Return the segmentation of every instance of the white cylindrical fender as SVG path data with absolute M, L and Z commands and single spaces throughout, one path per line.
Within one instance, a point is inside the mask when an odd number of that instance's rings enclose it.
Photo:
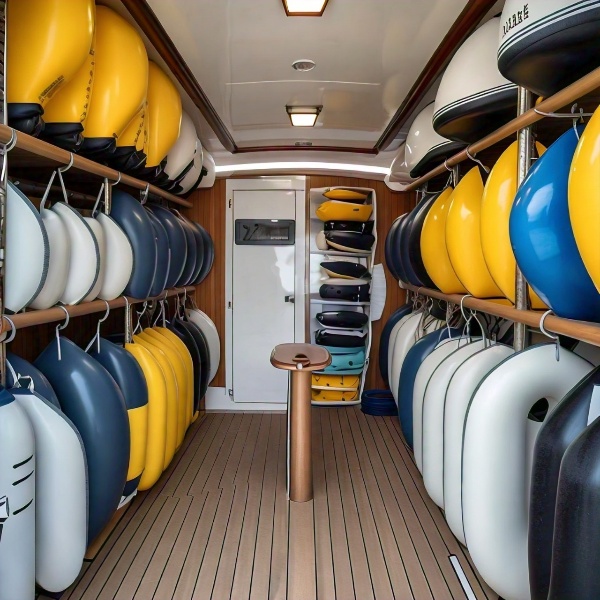
M 550 411 L 568 391 L 592 369 L 591 363 L 564 349 L 560 349 L 560 360 L 556 361 L 556 348 L 554 344 L 535 345 L 511 356 L 489 373 L 472 397 L 467 414 L 463 447 L 463 484 L 462 489 L 464 529 L 467 546 L 476 567 L 489 586 L 506 600 L 526 600 L 530 598 L 527 549 L 528 537 L 529 490 L 533 446 L 541 424 L 528 418 L 531 407 L 544 397 L 548 402 Z
M 210 383 L 214 378 L 219 367 L 221 350 L 219 335 L 216 327 L 213 321 L 205 313 L 195 308 L 186 310 L 187 318 L 197 326 L 198 326 L 204 335 L 209 348 L 210 370 L 208 381 Z
M 130 279 L 133 268 L 133 251 L 130 240 L 113 218 L 101 212 L 97 218 L 102 228 L 105 241 L 104 268 L 104 276 L 98 297 L 104 300 L 112 300 L 121 295 Z
M 84 299 L 85 302 L 91 301 L 97 298 L 103 284 L 106 262 L 106 241 L 104 235 L 103 228 L 97 218 L 83 217 L 93 233 L 98 245 L 99 255 L 98 276 L 92 290 L 88 293 Z
M 170 180 L 176 179 L 182 172 L 194 159 L 197 148 L 197 135 L 195 127 L 191 117 L 183 110 L 181 120 L 180 133 L 178 139 L 169 151 L 164 169 Z
M 459 338 L 447 339 L 441 342 L 431 354 L 425 358 L 418 370 L 415 380 L 413 395 L 413 448 L 416 465 L 422 474 L 422 415 L 425 392 L 428 383 L 433 373 L 437 367 L 442 361 L 459 347 L 466 344 L 465 338 Z
M 33 429 L 36 447 L 36 551 L 36 581 L 44 589 L 51 592 L 60 592 L 68 588 L 76 579 L 80 572 L 87 546 L 87 478 L 85 452 L 77 429 L 59 410 L 38 394 L 23 388 L 12 391 L 19 406 L 25 411 Z
M 0 394 L 0 600 L 33 600 L 35 596 L 35 447 L 33 430 L 26 415 L 8 391 L 1 389 Z
M 432 500 L 440 507 L 444 508 L 443 467 L 444 414 L 446 401 L 446 392 L 451 379 L 456 370 L 465 360 L 485 347 L 485 341 L 481 339 L 460 348 L 445 358 L 438 366 L 430 378 L 425 391 L 422 412 L 422 470 L 425 487 Z
M 203 167 L 207 169 L 207 174 L 203 178 L 197 188 L 209 188 L 213 186 L 215 181 L 216 175 L 215 166 L 215 162 L 212 156 L 206 151 L 204 151 L 203 156 Z
M 388 384 L 392 389 L 391 382 L 391 376 L 393 353 L 396 339 L 398 334 L 400 330 L 409 318 L 416 313 L 409 313 L 400 319 L 393 327 L 389 337 L 388 346 L 388 352 L 387 356 L 388 364 Z M 419 316 L 422 311 L 418 311 Z
M 29 306 L 36 309 L 47 309 L 57 304 L 65 290 L 70 262 L 70 239 L 66 228 L 59 216 L 51 210 L 45 208 L 39 211 L 49 239 L 49 261 L 47 278 L 41 291 Z
M 514 352 L 511 347 L 500 344 L 496 344 L 478 352 L 464 361 L 454 372 L 447 389 L 444 417 L 443 454 L 444 513 L 449 526 L 453 533 L 462 544 L 466 545 L 463 527 L 462 506 L 462 459 L 464 427 L 469 403 L 475 391 L 481 382 L 490 371 Z

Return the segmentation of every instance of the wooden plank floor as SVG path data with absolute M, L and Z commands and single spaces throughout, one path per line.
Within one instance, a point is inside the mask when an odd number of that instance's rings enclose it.
M 193 426 L 171 466 L 152 490 L 138 496 L 94 561 L 86 564 L 77 582 L 63 596 L 63 600 L 170 600 L 277 599 L 320 600 L 463 599 L 467 597 L 448 557 L 456 555 L 473 590 L 469 598 L 492 600 L 499 598 L 480 580 L 467 553 L 451 534 L 438 507 L 428 498 L 411 453 L 403 442 L 396 418 L 367 417 L 357 408 L 313 408 L 314 501 L 301 504 L 286 501 L 286 415 L 274 414 L 210 414 Z

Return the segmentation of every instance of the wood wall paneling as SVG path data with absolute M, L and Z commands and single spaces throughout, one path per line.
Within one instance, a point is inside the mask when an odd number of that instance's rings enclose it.
M 211 385 L 217 387 L 225 387 L 224 337 L 225 331 L 225 243 L 226 179 L 217 179 L 213 188 L 194 192 L 189 198 L 193 203 L 193 208 L 182 211 L 189 217 L 204 226 L 210 234 L 215 244 L 215 263 L 209 275 L 196 291 L 195 300 L 199 308 L 205 312 L 214 321 L 221 338 L 221 360 L 219 370 Z M 384 242 L 391 223 L 398 216 L 415 206 L 415 193 L 394 193 L 381 181 L 357 178 L 326 176 L 309 176 L 307 180 L 307 189 L 332 186 L 366 187 L 375 189 L 377 197 L 377 226 L 378 242 L 374 263 L 382 263 L 386 274 L 387 288 L 387 298 L 382 318 L 373 324 L 373 338 L 370 357 L 370 367 L 367 374 L 366 389 L 383 388 L 385 384 L 380 375 L 378 367 L 379 340 L 383 326 L 392 312 L 405 302 L 405 291 L 400 288 L 385 265 L 384 254 Z

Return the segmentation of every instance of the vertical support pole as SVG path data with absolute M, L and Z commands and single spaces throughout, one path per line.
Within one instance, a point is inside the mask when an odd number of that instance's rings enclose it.
M 305 502 L 313 499 L 312 455 L 311 444 L 311 372 L 299 369 L 291 371 L 291 390 L 289 414 L 290 424 L 290 432 L 289 497 L 292 502 Z
M 533 148 L 533 143 L 531 131 L 531 127 L 520 129 L 518 135 L 518 186 L 520 186 L 525 178 L 530 167 Z M 515 290 L 516 298 L 515 307 L 519 310 L 526 310 L 529 308 L 528 303 L 528 287 L 525 278 L 517 265 L 515 277 Z M 526 348 L 528 344 L 528 335 L 525 323 L 514 323 L 514 347 L 515 351 L 520 351 Z M 532 93 L 523 87 L 518 87 L 518 116 L 532 108 Z
M 4 281 L 5 269 L 6 211 L 7 176 L 8 168 L 2 170 L 6 175 L 0 182 L 0 315 L 4 313 Z M 0 81 L 2 102 L 0 104 L 0 123 L 6 124 L 6 113 L 5 47 L 5 39 L 6 25 L 5 21 L 6 11 L 6 4 L 5 0 L 0 0 Z M 6 344 L 2 342 L 0 345 L 0 383 L 3 387 L 6 382 L 6 375 L 5 371 L 6 359 Z M 1 160 L 7 160 L 6 153 Z

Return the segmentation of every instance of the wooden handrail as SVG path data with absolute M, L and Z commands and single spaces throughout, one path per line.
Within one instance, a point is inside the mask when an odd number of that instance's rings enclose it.
M 86 302 L 76 305 L 72 305 L 61 307 L 56 306 L 49 309 L 41 310 L 34 310 L 7 316 L 17 330 L 38 325 L 62 321 L 66 320 L 65 309 L 71 318 L 91 314 L 105 312 L 107 307 L 107 302 L 102 300 L 95 300 L 90 302 Z M 147 301 L 162 300 L 166 297 L 171 297 L 183 294 L 185 292 L 191 293 L 195 290 L 195 286 L 188 286 L 180 288 L 173 288 L 158 296 L 144 299 L 139 299 L 122 296 L 108 302 L 108 306 L 112 309 L 126 307 L 127 301 L 130 305 L 139 304 Z M 2 326 L 0 329 L 0 334 L 4 333 L 12 329 L 11 323 L 5 318 L 2 318 Z
M 123 184 L 136 189 L 145 190 L 148 183 L 110 168 L 78 155 L 72 155 L 70 152 L 11 128 L 5 125 L 0 125 L 0 143 L 7 144 L 16 138 L 15 147 L 35 155 L 47 158 L 63 165 L 68 165 L 73 156 L 72 168 L 84 171 L 114 181 L 120 180 Z M 186 208 L 191 208 L 194 204 L 151 184 L 148 189 L 150 193 Z
M 437 290 L 415 286 L 402 282 L 401 287 L 427 296 L 460 305 L 462 301 L 464 307 L 470 308 L 478 311 L 493 315 L 515 322 L 523 323 L 531 327 L 538 328 L 544 311 L 520 310 L 513 307 L 495 303 L 490 300 L 479 299 L 468 295 L 452 294 L 445 294 Z M 552 315 L 548 315 L 544 322 L 544 329 L 551 332 L 568 336 L 600 347 L 600 324 L 566 319 Z
M 599 67 L 562 90 L 542 101 L 535 107 L 507 123 L 498 129 L 454 155 L 445 162 L 448 167 L 453 167 L 468 159 L 467 150 L 473 157 L 479 152 L 490 147 L 523 129 L 546 117 L 538 113 L 536 109 L 545 113 L 552 113 L 600 87 L 600 67 Z M 417 189 L 432 178 L 448 172 L 446 167 L 443 163 L 406 186 L 406 191 L 411 191 Z

